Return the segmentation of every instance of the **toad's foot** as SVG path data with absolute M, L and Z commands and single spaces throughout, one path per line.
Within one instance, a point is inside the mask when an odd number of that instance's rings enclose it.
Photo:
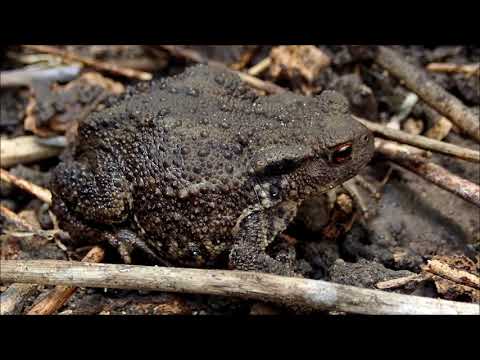
M 286 229 L 291 220 L 295 217 L 297 208 L 296 204 L 292 202 L 284 202 L 276 206 L 265 210 L 253 212 L 243 219 L 241 221 L 235 234 L 236 239 L 230 253 L 230 265 L 236 269 L 240 270 L 264 272 L 287 276 L 302 276 L 295 272 L 295 252 L 292 247 L 286 252 L 279 253 L 276 258 L 270 257 L 265 251 L 267 247 L 274 239 L 276 235 Z

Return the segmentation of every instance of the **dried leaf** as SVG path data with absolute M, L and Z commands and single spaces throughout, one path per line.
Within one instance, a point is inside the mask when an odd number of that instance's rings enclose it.
M 310 84 L 315 80 L 322 70 L 329 66 L 331 62 L 331 59 L 317 47 L 309 45 L 279 46 L 272 49 L 270 56 L 272 60 L 272 63 L 270 67 L 270 73 L 274 78 L 285 77 L 291 79 L 299 75 Z

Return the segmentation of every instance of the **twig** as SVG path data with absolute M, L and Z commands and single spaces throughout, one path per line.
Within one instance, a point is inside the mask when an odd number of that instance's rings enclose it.
M 7 171 L 3 169 L 0 169 L 0 179 L 7 182 L 11 183 L 20 188 L 28 192 L 37 197 L 37 198 L 50 205 L 52 201 L 52 195 L 49 190 L 32 183 L 24 179 L 19 178 L 11 174 Z
M 480 207 L 480 186 L 451 173 L 442 167 L 416 155 L 406 153 L 402 147 L 392 142 L 376 138 L 375 143 L 376 151 L 386 156 L 403 167 L 413 172 L 427 180 L 452 193 L 477 206 Z
M 3 87 L 24 86 L 29 86 L 34 82 L 39 81 L 52 82 L 56 81 L 61 82 L 69 81 L 77 77 L 81 69 L 78 65 L 71 65 L 69 66 L 61 66 L 53 68 L 43 68 L 33 69 L 29 68 L 17 70 L 4 71 L 0 72 L 0 78 L 2 89 Z
M 107 71 L 117 75 L 120 75 L 131 78 L 136 78 L 140 80 L 151 80 L 153 77 L 151 73 L 123 67 L 110 63 L 108 63 L 85 57 L 75 54 L 71 52 L 59 49 L 55 47 L 43 45 L 22 45 L 26 48 L 36 51 L 60 56 L 65 59 L 71 61 L 77 61 L 82 63 L 86 65 L 103 71 Z
M 376 62 L 404 82 L 407 87 L 421 97 L 426 102 L 442 114 L 446 116 L 465 132 L 480 142 L 480 123 L 477 118 L 470 109 L 454 96 L 449 93 L 428 77 L 424 71 L 409 63 L 393 50 L 384 46 L 378 46 L 378 51 L 375 60 Z
M 3 168 L 8 168 L 15 165 L 29 163 L 57 156 L 61 153 L 63 149 L 56 147 L 43 145 L 37 142 L 37 136 L 20 136 L 12 139 L 6 139 L 2 138 L 0 142 L 0 166 Z
M 480 289 L 480 277 L 463 270 L 453 268 L 447 264 L 435 259 L 433 260 L 429 260 L 423 270 L 427 271 L 431 273 L 455 282 L 461 284 L 479 289 Z
M 444 63 L 440 63 L 434 62 L 427 65 L 426 69 L 433 72 L 459 73 L 463 73 L 469 76 L 476 75 L 480 75 L 480 64 L 476 63 L 477 64 L 464 64 Z
M 22 312 L 25 303 L 28 297 L 32 295 L 37 289 L 37 284 L 32 284 L 14 283 L 7 288 L 0 296 L 0 315 L 9 315 L 18 314 Z
M 250 68 L 247 72 L 249 75 L 253 76 L 257 76 L 266 70 L 271 64 L 271 59 L 269 56 Z
M 13 224 L 18 228 L 25 231 L 34 232 L 38 229 L 23 219 L 18 215 L 4 206 L 0 205 L 0 214 L 6 218 L 9 222 Z
M 426 280 L 428 277 L 423 274 L 415 274 L 403 277 L 380 282 L 376 284 L 376 288 L 383 290 L 388 289 L 392 289 L 404 286 L 411 282 L 418 282 Z
M 419 135 L 413 135 L 400 130 L 393 129 L 386 126 L 369 121 L 361 118 L 355 117 L 355 119 L 359 121 L 373 132 L 380 134 L 390 139 L 425 149 L 452 156 L 458 157 L 458 158 L 473 162 L 480 163 L 480 152 L 448 143 L 440 141 Z
M 1 260 L 0 281 L 11 282 L 37 283 L 47 285 L 62 285 L 84 287 L 136 289 L 171 292 L 206 294 L 237 297 L 299 306 L 320 310 L 334 310 L 352 313 L 371 314 L 479 314 L 478 305 L 392 293 L 337 284 L 319 280 L 285 277 L 274 275 L 240 271 L 193 269 L 111 264 L 100 264 L 51 260 Z
M 58 310 L 68 301 L 78 288 L 77 287 L 58 285 L 48 293 L 47 296 L 33 306 L 27 313 L 27 315 L 48 315 L 53 313 Z M 90 250 L 82 260 L 82 262 L 87 262 L 98 263 L 102 261 L 104 257 L 104 250 L 96 245 Z
M 228 70 L 236 74 L 245 82 L 257 89 L 265 91 L 268 93 L 275 94 L 285 92 L 286 90 L 279 86 L 271 82 L 262 80 L 243 72 L 233 70 L 227 67 L 227 66 L 220 62 L 204 58 L 202 55 L 195 51 L 190 49 L 184 48 L 180 46 L 166 45 L 159 45 L 162 49 L 169 51 L 173 56 L 183 58 L 194 62 L 207 64 L 211 66 L 219 67 L 223 69 Z

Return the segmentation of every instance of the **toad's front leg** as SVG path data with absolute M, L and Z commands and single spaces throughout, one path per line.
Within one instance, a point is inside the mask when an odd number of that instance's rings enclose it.
M 296 214 L 297 208 L 297 204 L 290 202 L 282 202 L 274 207 L 262 210 L 254 211 L 241 220 L 234 232 L 235 241 L 229 256 L 230 264 L 233 268 L 240 270 L 264 272 L 287 276 L 301 276 L 294 271 L 295 257 L 295 250 L 291 247 L 287 257 L 283 254 L 274 258 L 270 257 L 266 252 L 267 246 L 275 239 L 276 235 L 285 230 Z

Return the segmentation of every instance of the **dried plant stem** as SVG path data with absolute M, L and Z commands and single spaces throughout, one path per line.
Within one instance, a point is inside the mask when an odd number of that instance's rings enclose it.
M 1 260 L 0 265 L 2 269 L 0 280 L 4 282 L 18 282 L 73 286 L 107 288 L 138 289 L 146 290 L 231 296 L 299 306 L 319 310 L 332 310 L 365 314 L 479 314 L 478 305 L 392 293 L 337 284 L 319 280 L 285 277 L 274 275 L 251 272 L 220 270 L 190 269 L 180 268 L 74 262 L 53 260 Z

